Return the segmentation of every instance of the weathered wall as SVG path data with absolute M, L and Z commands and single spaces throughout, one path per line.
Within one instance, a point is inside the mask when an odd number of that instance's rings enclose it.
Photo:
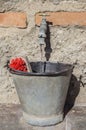
M 20 1 L 16 0 L 12 1 L 13 0 L 1 0 L 0 3 L 0 12 L 9 11 L 19 11 L 26 12 L 27 16 L 27 20 L 28 24 L 26 29 L 21 29 L 12 27 L 6 28 L 0 27 L 0 76 L 1 74 L 0 81 L 0 103 L 19 103 L 14 84 L 11 76 L 7 70 L 7 68 L 5 67 L 7 60 L 11 58 L 11 57 L 20 56 L 25 56 L 27 55 L 30 60 L 40 60 L 40 50 L 38 42 L 38 37 L 39 27 L 35 27 L 35 15 L 37 12 L 46 11 L 86 11 L 86 1 L 84 0 L 75 0 L 70 1 L 54 0 L 42 0 L 44 1 L 36 0 L 31 1 L 27 0 L 24 0 Z M 84 87 L 81 85 L 79 94 L 76 100 L 76 103 L 81 103 L 85 105 L 86 103 L 86 53 L 86 27 L 74 26 L 60 27 L 62 26 L 57 26 L 53 27 L 50 27 L 50 39 L 52 51 L 50 59 L 50 61 L 58 61 L 68 63 L 75 63 L 74 74 L 79 80 L 80 74 L 82 77 L 82 82 L 84 83 Z

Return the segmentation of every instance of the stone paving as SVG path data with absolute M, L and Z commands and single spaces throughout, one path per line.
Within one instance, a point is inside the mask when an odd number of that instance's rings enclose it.
M 26 123 L 25 122 L 22 115 L 21 107 L 20 105 L 10 104 L 0 104 L 0 130 L 86 130 L 86 107 L 82 106 L 84 107 L 74 107 L 67 115 L 63 122 L 59 124 L 54 126 L 42 127 L 32 126 Z
M 25 123 L 24 119 L 23 121 L 22 113 L 20 105 L 16 105 L 12 104 L 7 105 L 3 104 L 5 105 L 0 104 L 0 130 L 65 130 L 65 121 L 57 125 L 48 127 L 40 127 L 28 125 L 29 124 Z

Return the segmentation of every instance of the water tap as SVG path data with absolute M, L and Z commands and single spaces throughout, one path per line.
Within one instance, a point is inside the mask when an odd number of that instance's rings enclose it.
M 39 43 L 40 45 L 44 45 L 45 44 L 45 40 L 47 36 L 46 34 L 47 32 L 47 27 L 46 16 L 48 15 L 45 14 L 43 15 L 39 15 L 42 16 L 42 20 L 40 25 L 39 34 Z
M 39 16 L 42 16 L 42 20 L 40 25 L 39 34 L 39 41 L 41 53 L 41 61 L 43 59 L 44 45 L 46 45 L 46 41 L 47 33 L 47 25 L 46 16 L 49 16 L 45 14 Z

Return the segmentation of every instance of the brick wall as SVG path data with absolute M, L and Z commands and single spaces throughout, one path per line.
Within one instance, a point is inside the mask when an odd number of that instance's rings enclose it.
M 11 76 L 7 70 L 5 66 L 7 61 L 8 60 L 13 57 L 18 56 L 28 56 L 29 60 L 40 60 L 40 49 L 39 45 L 38 40 L 39 27 L 35 26 L 40 24 L 41 17 L 39 16 L 39 12 L 46 12 L 50 14 L 50 16 L 46 18 L 48 21 L 53 22 L 53 26 L 50 26 L 50 40 L 52 51 L 50 59 L 50 61 L 59 61 L 61 62 L 75 64 L 74 73 L 78 80 L 81 75 L 84 86 L 86 86 L 86 4 L 85 0 L 76 0 L 68 1 L 70 0 L 65 1 L 59 0 L 32 0 L 34 1 L 23 0 L 21 1 L 17 0 L 11 1 L 13 0 L 1 0 L 0 3 L 0 60 L 1 58 L 0 65 L 0 72 L 1 76 L 0 81 L 0 102 L 3 103 L 19 103 L 14 84 Z M 86 88 L 81 84 L 79 90 L 80 88 L 80 91 L 76 99 L 76 104 L 86 104 Z M 73 92 L 71 92 L 72 96 Z

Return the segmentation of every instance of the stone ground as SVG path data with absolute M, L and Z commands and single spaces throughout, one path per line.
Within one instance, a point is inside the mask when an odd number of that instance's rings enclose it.
M 35 27 L 35 13 L 36 13 L 40 11 L 62 11 L 60 10 L 67 11 L 86 11 L 86 3 L 84 0 L 83 2 L 79 0 L 77 1 L 67 1 L 60 2 L 57 4 L 53 4 L 52 2 L 46 1 L 44 3 L 40 1 L 38 2 L 30 2 L 29 4 L 28 0 L 23 1 L 23 0 L 21 2 L 16 0 L 14 2 L 10 0 L 11 1 L 5 1 L 5 2 L 1 0 L 0 3 L 0 12 L 7 11 L 24 11 L 27 13 L 28 27 L 25 29 L 11 28 L 0 28 L 0 71 L 0 99 L 0 103 L 15 103 L 15 104 L 19 103 L 19 101 L 13 81 L 11 74 L 10 74 L 5 66 L 6 66 L 7 60 L 8 60 L 13 57 L 20 56 L 24 56 L 22 57 L 28 56 L 29 60 L 31 61 L 35 61 L 40 60 L 40 49 L 38 39 L 39 27 Z M 73 73 L 78 80 L 80 80 L 79 79 L 81 75 L 82 79 L 83 86 L 81 83 L 79 86 L 79 94 L 77 98 L 76 99 L 76 104 L 79 104 L 86 105 L 86 55 L 86 27 L 71 26 L 66 27 L 62 27 L 58 26 L 54 27 L 50 26 L 50 40 L 52 51 L 50 59 L 50 61 L 56 61 L 67 63 L 75 64 L 74 72 Z M 75 92 L 71 92 L 72 95 Z
M 21 107 L 20 105 L 6 104 L 0 104 L 0 130 L 86 130 L 86 107 L 76 107 L 71 110 L 68 114 L 67 116 L 62 123 L 58 124 L 54 126 L 40 127 L 36 126 L 32 126 L 26 123 L 24 119 L 23 118 L 22 114 Z
M 10 104 L 4 105 L 0 104 L 0 130 L 58 130 L 56 129 L 61 130 L 65 130 L 65 121 L 57 125 L 53 126 L 41 127 L 36 126 L 32 126 L 26 123 L 24 119 L 23 118 L 21 109 L 20 105 L 16 105 Z
M 66 121 L 66 130 L 85 130 L 86 128 L 86 107 L 76 107 L 72 109 L 72 112 L 71 110 L 67 116 Z

